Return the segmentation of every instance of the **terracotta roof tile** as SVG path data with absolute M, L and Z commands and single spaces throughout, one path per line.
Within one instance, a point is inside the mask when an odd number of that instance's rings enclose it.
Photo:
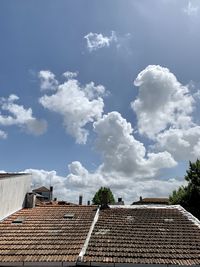
M 83 206 L 51 205 L 49 206 L 42 206 L 31 209 L 23 209 L 10 216 L 5 220 L 0 223 L 0 262 L 17 262 L 26 261 L 30 262 L 53 261 L 60 261 L 58 262 L 66 261 L 75 262 L 80 252 L 86 238 L 96 212 L 96 206 Z M 62 218 L 67 213 L 74 214 L 74 217 L 70 219 Z M 19 217 L 24 219 L 22 223 L 13 223 L 13 221 Z
M 191 221 L 181 212 L 177 209 L 167 208 L 142 208 L 144 209 L 136 208 L 112 208 L 112 209 L 101 210 L 98 221 L 95 226 L 94 230 L 90 239 L 89 245 L 84 258 L 84 262 L 124 263 L 141 264 L 170 264 L 187 265 L 200 264 L 200 228 Z

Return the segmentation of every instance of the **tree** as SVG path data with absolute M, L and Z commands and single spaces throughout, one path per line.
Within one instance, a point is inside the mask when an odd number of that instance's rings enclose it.
M 178 190 L 175 190 L 171 193 L 173 194 L 169 196 L 170 205 L 171 204 L 179 204 L 183 206 L 185 206 L 187 202 L 187 187 L 180 186 Z
M 106 203 L 104 202 L 108 202 L 105 204 L 114 204 L 115 202 L 115 201 L 112 191 L 109 189 L 111 188 L 101 187 L 95 194 L 92 200 L 93 204 L 98 205 L 102 205 Z
M 198 159 L 193 164 L 190 160 L 189 164 L 189 168 L 186 172 L 185 179 L 188 183 L 187 186 L 183 187 L 183 186 L 178 189 L 177 191 L 175 190 L 169 198 L 171 204 L 180 204 L 194 214 L 195 216 L 200 217 L 200 160 Z

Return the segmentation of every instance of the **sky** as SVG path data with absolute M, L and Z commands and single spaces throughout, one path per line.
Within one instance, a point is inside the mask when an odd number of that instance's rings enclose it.
M 191 1 L 181 0 L 109 0 L 66 0 L 20 1 L 0 0 L 0 145 L 1 149 L 0 168 L 1 172 L 32 172 L 32 187 L 47 186 L 54 185 L 54 197 L 77 203 L 79 194 L 83 194 L 83 202 L 87 203 L 101 186 L 110 187 L 116 199 L 121 196 L 127 204 L 141 197 L 167 197 L 172 191 L 185 183 L 184 176 L 188 167 L 189 160 L 194 161 L 199 157 L 200 145 L 200 79 L 199 72 L 200 52 L 200 2 L 196 0 Z

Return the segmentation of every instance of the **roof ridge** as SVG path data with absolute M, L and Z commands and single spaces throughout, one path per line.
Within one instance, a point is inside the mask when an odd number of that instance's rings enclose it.
M 77 262 L 82 262 L 83 260 L 83 258 L 86 252 L 90 239 L 91 236 L 95 225 L 97 221 L 98 221 L 100 208 L 98 207 L 94 218 L 93 220 L 90 228 L 85 241 L 80 253 L 79 254 L 77 260 Z
M 130 205 L 109 205 L 110 208 L 120 208 L 135 209 L 153 209 L 151 208 L 158 209 L 176 209 L 181 205 L 170 205 L 156 204 L 152 204 L 134 205 L 128 204 Z

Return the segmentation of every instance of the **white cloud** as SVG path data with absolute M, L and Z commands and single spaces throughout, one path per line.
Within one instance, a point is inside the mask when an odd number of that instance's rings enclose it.
M 195 161 L 200 155 L 199 145 L 200 143 L 200 126 L 195 126 L 188 129 L 170 129 L 165 131 L 157 136 L 157 143 L 155 144 L 155 148 L 162 151 L 162 150 L 166 150 L 173 155 L 173 157 L 177 160 L 188 160 Z
M 90 172 L 82 166 L 81 162 L 73 162 L 68 166 L 70 173 L 67 177 L 68 183 L 72 186 L 83 189 L 87 188 L 94 192 L 101 186 L 106 186 L 111 187 L 114 192 L 119 196 L 120 192 L 123 192 L 123 196 L 127 201 L 131 201 L 131 198 L 134 199 L 139 195 L 151 189 L 153 193 L 164 186 L 164 190 L 160 191 L 160 196 L 167 196 L 171 191 L 183 182 L 175 180 L 170 180 L 161 182 L 158 178 L 162 169 L 176 166 L 176 162 L 168 152 L 152 153 L 147 152 L 143 144 L 135 139 L 133 135 L 133 130 L 130 124 L 117 112 L 112 112 L 103 116 L 101 119 L 94 123 L 94 130 L 97 135 L 97 142 L 96 144 L 98 152 L 102 155 L 103 162 L 94 172 Z M 131 187 L 131 193 L 129 196 L 128 192 Z
M 187 5 L 183 10 L 183 12 L 187 14 L 189 16 L 197 15 L 199 7 L 192 4 L 190 0 Z
M 0 112 L 0 125 L 5 126 L 10 126 L 14 125 L 18 126 L 27 132 L 35 135 L 39 135 L 44 133 L 46 131 L 47 125 L 46 121 L 37 119 L 33 116 L 31 108 L 26 109 L 21 105 L 16 104 L 15 101 L 19 100 L 19 97 L 15 95 L 11 95 L 7 98 L 0 98 L 0 105 L 1 103 Z M 2 134 L 6 139 L 6 133 Z M 6 114 L 10 112 L 10 115 Z M 2 114 L 5 113 L 6 115 Z
M 133 134 L 133 130 L 130 124 L 117 112 L 112 112 L 105 115 L 94 124 L 94 129 L 97 135 L 97 140 L 96 147 L 99 153 L 101 153 L 103 162 L 92 172 L 88 171 L 80 162 L 75 161 L 68 165 L 69 173 L 66 177 L 59 176 L 55 171 L 49 171 L 29 169 L 24 171 L 32 172 L 33 176 L 33 187 L 37 187 L 42 185 L 49 186 L 50 184 L 54 186 L 54 195 L 61 199 L 77 203 L 79 194 L 83 194 L 84 201 L 91 200 L 97 190 L 102 186 L 110 187 L 116 197 L 123 197 L 126 203 L 130 203 L 138 199 L 141 194 L 144 197 L 150 196 L 166 197 L 175 189 L 184 184 L 184 180 L 172 179 L 165 180 L 158 179 L 163 169 L 175 167 L 176 163 L 168 152 L 152 153 L 148 153 L 142 143 L 136 140 Z
M 0 130 L 0 139 L 6 139 L 7 137 L 7 133 L 2 130 Z
M 180 84 L 177 80 L 174 74 L 169 71 L 169 69 L 160 66 L 150 65 L 140 72 L 134 82 L 135 86 L 139 87 L 139 93 L 138 97 L 131 105 L 137 116 L 139 133 L 144 134 L 150 138 L 154 139 L 157 134 L 170 126 L 174 128 L 180 128 L 187 129 L 194 125 L 191 115 L 193 111 L 194 98 L 189 93 L 188 87 Z
M 199 91 L 195 92 L 195 88 L 190 88 L 191 84 L 184 86 L 178 82 L 174 74 L 169 71 L 169 69 L 158 66 L 152 66 L 150 65 L 138 74 L 138 75 L 134 82 L 135 86 L 139 86 L 139 94 L 136 100 L 130 104 L 136 113 L 138 121 L 138 129 L 140 134 L 143 134 L 154 141 L 152 148 L 156 151 L 168 151 L 177 161 L 182 160 L 196 160 L 200 155 L 197 148 L 200 140 L 200 127 L 194 121 L 193 116 L 193 112 L 195 108 L 196 101 L 198 100 Z
M 67 79 L 73 79 L 77 77 L 78 76 L 78 72 L 73 72 L 67 71 L 63 73 L 63 76 Z
M 55 112 L 59 114 L 63 117 L 63 124 L 67 132 L 75 138 L 77 143 L 84 144 L 86 143 L 88 134 L 88 130 L 85 128 L 87 124 L 93 122 L 101 117 L 103 112 L 104 104 L 102 96 L 103 96 L 105 92 L 105 88 L 101 85 L 96 85 L 92 82 L 83 86 L 79 84 L 78 80 L 70 79 L 63 83 L 59 84 L 57 89 L 55 93 L 51 95 L 45 95 L 40 98 L 39 101 L 43 106 L 51 111 Z
M 104 162 L 101 168 L 103 172 L 109 173 L 113 171 L 118 172 L 126 176 L 134 178 L 147 178 L 154 177 L 158 173 L 159 169 L 172 167 L 176 165 L 176 163 L 168 152 L 164 152 L 156 154 L 149 154 L 146 150 L 143 144 L 135 139 L 133 135 L 133 130 L 130 123 L 129 123 L 122 117 L 120 113 L 116 112 L 112 112 L 103 116 L 103 118 L 94 123 L 94 130 L 97 134 L 97 146 L 98 150 L 102 153 Z
M 38 74 L 38 76 L 40 80 L 40 84 L 41 90 L 54 90 L 56 89 L 58 85 L 58 81 L 55 78 L 55 76 L 51 71 L 47 70 L 41 70 Z
M 109 47 L 113 42 L 117 42 L 117 37 L 115 32 L 113 31 L 112 31 L 110 36 L 104 36 L 103 34 L 99 33 L 93 33 L 91 32 L 84 36 L 87 42 L 87 47 L 90 52 L 91 52 L 104 47 Z
M 89 173 L 79 162 L 75 162 L 70 165 L 70 170 L 72 173 L 66 177 L 58 175 L 56 171 L 50 171 L 34 169 L 27 169 L 22 172 L 28 173 L 32 173 L 32 189 L 42 186 L 46 186 L 48 189 L 51 184 L 54 188 L 53 193 L 53 197 L 57 197 L 59 201 L 60 200 L 68 201 L 74 203 L 78 203 L 78 198 L 80 194 L 82 194 L 84 203 L 86 204 L 88 200 L 92 200 L 93 196 L 100 186 L 109 186 L 114 194 L 116 199 L 121 196 L 127 203 L 131 203 L 134 201 L 139 199 L 139 196 L 148 197 L 167 197 L 175 189 L 184 184 L 184 181 L 174 179 L 164 180 L 159 180 L 155 179 L 136 181 L 127 180 L 126 187 L 119 182 L 118 186 L 114 185 L 114 186 L 108 182 L 106 182 L 106 178 L 102 178 L 102 174 L 94 173 Z M 84 186 L 82 186 L 83 180 L 84 182 Z

